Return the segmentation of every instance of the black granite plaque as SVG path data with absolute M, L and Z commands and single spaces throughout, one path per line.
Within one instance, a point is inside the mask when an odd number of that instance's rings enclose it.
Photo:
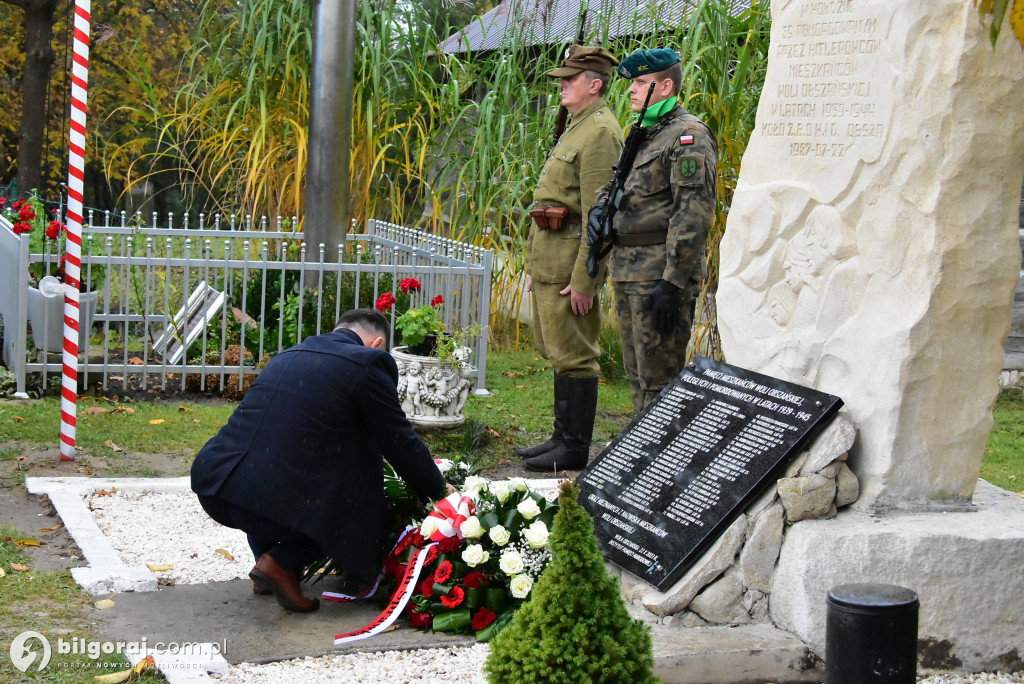
M 605 557 L 661 590 L 671 586 L 766 486 L 780 478 L 788 460 L 802 450 L 818 428 L 824 425 L 843 404 L 838 397 L 698 356 L 592 463 L 580 477 L 581 502 L 594 519 L 595 531 Z

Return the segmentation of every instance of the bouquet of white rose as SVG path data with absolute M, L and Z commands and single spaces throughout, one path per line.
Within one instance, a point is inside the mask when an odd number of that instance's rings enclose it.
M 548 534 L 558 505 L 530 488 L 523 478 L 489 483 L 482 478 L 471 476 L 466 478 L 462 491 L 436 504 L 435 511 L 426 517 L 420 527 L 400 543 L 401 553 L 408 557 L 418 548 L 433 541 L 438 543 L 436 556 L 425 568 L 407 609 L 413 627 L 449 632 L 475 631 L 479 641 L 488 641 L 510 622 L 515 610 L 529 597 L 532 587 L 549 562 Z

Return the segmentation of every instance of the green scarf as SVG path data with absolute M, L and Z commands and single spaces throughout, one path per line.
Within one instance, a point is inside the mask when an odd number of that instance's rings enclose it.
M 649 127 L 655 123 L 660 117 L 675 107 L 678 101 L 678 97 L 674 96 L 670 98 L 649 106 L 641 123 L 642 127 Z

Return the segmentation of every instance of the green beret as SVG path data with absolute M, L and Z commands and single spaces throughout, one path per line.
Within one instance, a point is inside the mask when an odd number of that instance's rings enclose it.
M 680 62 L 680 57 L 674 50 L 667 48 L 658 48 L 650 50 L 638 50 L 622 61 L 618 68 L 618 74 L 625 78 L 634 79 L 642 75 L 660 72 L 673 65 Z

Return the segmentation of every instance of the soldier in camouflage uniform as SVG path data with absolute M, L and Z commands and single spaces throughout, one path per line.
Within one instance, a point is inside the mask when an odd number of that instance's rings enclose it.
M 617 236 L 611 254 L 611 277 L 622 343 L 625 370 L 630 380 L 634 412 L 642 410 L 682 371 L 693 319 L 695 301 L 706 273 L 704 245 L 715 216 L 716 191 L 717 141 L 707 126 L 677 103 L 682 77 L 679 56 L 671 49 L 638 50 L 623 61 L 617 72 L 633 81 L 629 90 L 633 111 L 640 112 L 652 81 L 656 84 L 642 125 L 647 129 L 624 187 L 624 194 L 612 223 Z
M 597 278 L 589 277 L 586 266 L 588 247 L 581 217 L 586 216 L 596 199 L 596 192 L 611 179 L 613 166 L 622 149 L 622 129 L 602 98 L 617 61 L 605 48 L 575 45 L 569 48 L 562 66 L 547 74 L 559 80 L 563 104 L 571 116 L 567 128 L 549 154 L 534 195 L 535 204 L 526 255 L 533 309 L 533 330 L 535 343 L 542 356 L 552 362 L 554 373 L 554 434 L 546 443 L 516 451 L 530 470 L 545 471 L 582 468 L 587 464 L 597 403 L 600 347 L 597 341 L 601 324 L 597 296 L 606 278 L 606 264 Z

